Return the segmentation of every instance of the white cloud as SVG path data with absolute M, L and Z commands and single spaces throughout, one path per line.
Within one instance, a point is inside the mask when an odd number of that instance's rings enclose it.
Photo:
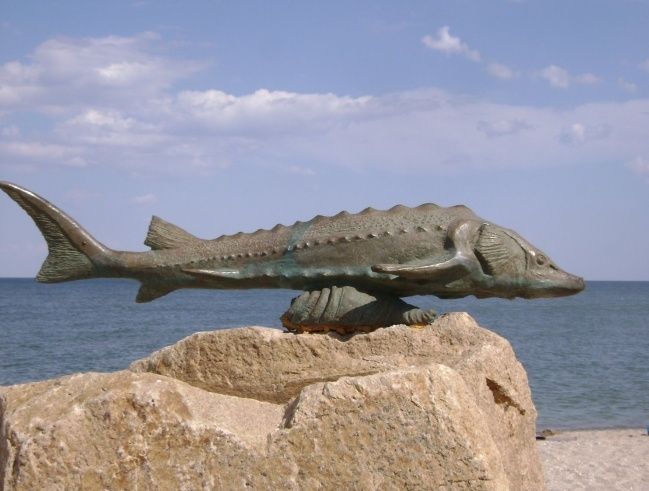
M 188 76 L 202 67 L 201 63 L 189 61 L 179 61 L 161 57 L 152 53 L 154 46 L 160 42 L 155 33 L 144 33 L 133 37 L 108 36 L 101 38 L 86 38 L 82 39 L 60 38 L 51 39 L 39 45 L 30 56 L 28 62 L 12 61 L 0 65 L 0 108 L 12 108 L 27 107 L 44 112 L 65 112 L 76 109 L 99 98 L 106 101 L 127 100 L 134 104 L 143 97 L 150 98 L 171 86 L 175 81 Z
M 618 78 L 617 83 L 618 87 L 624 91 L 631 94 L 637 92 L 637 85 L 634 83 L 626 80 L 622 78 Z
M 477 122 L 476 128 L 490 138 L 503 137 L 501 136 L 514 135 L 525 130 L 531 129 L 534 127 L 525 121 L 518 119 L 512 119 L 510 120 L 499 120 L 491 122 L 482 120 Z
M 137 59 L 138 67 L 185 67 L 185 63 L 153 55 L 155 38 L 103 38 L 99 40 L 67 40 L 68 49 L 54 49 L 62 59 L 56 77 L 40 55 L 1 69 L 12 87 L 28 85 L 42 96 L 22 99 L 20 104 L 6 108 L 2 121 L 6 121 L 0 141 L 0 167 L 62 165 L 115 167 L 137 172 L 206 173 L 237 165 L 263 165 L 284 173 L 321 174 L 319 166 L 338 166 L 360 168 L 399 168 L 404 172 L 435 172 L 453 168 L 504 168 L 608 161 L 628 162 L 637 155 L 649 155 L 646 129 L 649 125 L 649 99 L 579 105 L 559 111 L 552 108 L 506 104 L 454 94 L 436 88 L 356 97 L 327 93 L 302 93 L 262 89 L 238 96 L 215 87 L 200 91 L 175 90 L 172 83 L 177 75 L 159 71 L 160 80 L 150 83 L 156 90 L 142 89 L 139 81 L 153 76 L 135 68 L 108 70 L 117 80 L 105 81 L 95 68 L 117 66 Z M 110 51 L 99 63 L 90 63 L 88 72 L 64 68 L 71 63 L 60 53 L 94 53 Z M 23 118 L 12 118 L 22 110 L 40 113 L 38 139 L 22 125 Z M 83 90 L 57 91 L 59 87 L 72 86 L 84 77 L 92 82 L 82 86 Z M 56 90 L 50 91 L 49 79 Z M 568 73 L 569 83 L 576 83 Z
M 454 54 L 460 54 L 473 61 L 477 62 L 481 61 L 481 57 L 478 51 L 472 49 L 458 37 L 451 35 L 449 26 L 444 26 L 437 30 L 437 37 L 435 38 L 429 35 L 425 35 L 421 40 L 424 45 L 429 48 L 449 55 Z
M 140 79 L 145 78 L 149 73 L 154 72 L 157 68 L 154 63 L 148 64 L 137 62 L 122 62 L 120 63 L 114 63 L 101 67 L 95 69 L 101 81 L 108 84 L 121 85 L 130 84 L 136 82 Z
M 73 162 L 71 160 L 78 156 L 80 150 L 74 147 L 62 144 L 54 144 L 26 141 L 11 141 L 7 142 L 0 142 L 0 154 L 10 158 L 19 158 L 31 160 L 40 160 L 47 161 L 57 160 L 63 163 Z
M 291 165 L 293 166 L 288 166 L 285 170 L 290 173 L 305 176 L 312 176 L 316 175 L 315 171 L 312 169 L 308 167 L 301 166 L 295 165 Z
M 509 80 L 514 78 L 518 76 L 517 72 L 511 68 L 503 64 L 492 62 L 487 65 L 487 72 L 492 76 L 504 80 Z
M 641 156 L 637 156 L 626 164 L 629 169 L 637 175 L 649 178 L 649 159 Z
M 507 65 L 492 61 L 484 60 L 478 51 L 471 48 L 458 37 L 451 35 L 449 26 L 443 26 L 437 32 L 437 36 L 425 35 L 420 40 L 427 48 L 450 55 L 461 55 L 477 63 L 484 64 L 486 72 L 491 76 L 503 80 L 511 80 L 522 75 L 519 71 Z M 572 75 L 568 70 L 556 65 L 549 65 L 542 69 L 528 74 L 532 78 L 539 77 L 546 80 L 551 87 L 565 89 L 573 84 L 588 85 L 598 84 L 601 80 L 597 75 L 590 73 Z M 647 70 L 649 70 L 649 59 L 642 66 L 646 65 Z
M 56 132 L 67 140 L 76 144 L 84 144 L 117 146 L 148 147 L 165 143 L 167 139 L 159 125 L 139 121 L 116 110 L 103 110 L 91 108 L 73 117 L 58 124 Z
M 598 83 L 601 80 L 596 75 L 589 73 L 573 76 L 565 69 L 556 65 L 551 65 L 542 69 L 538 74 L 542 78 L 549 82 L 552 87 L 564 89 L 569 87 L 573 83 L 590 85 Z
M 570 145 L 578 145 L 590 141 L 603 139 L 608 137 L 611 131 L 610 127 L 606 124 L 588 125 L 577 122 L 571 124 L 563 129 L 559 135 L 559 139 L 562 143 Z
M 568 72 L 564 69 L 555 65 L 550 65 L 540 71 L 540 76 L 549 82 L 551 86 L 558 88 L 565 88 L 569 87 L 571 78 Z
M 141 205 L 146 205 L 153 204 L 157 202 L 157 197 L 152 193 L 148 193 L 146 194 L 137 196 L 132 199 L 132 203 L 134 204 Z
M 15 125 L 12 125 L 4 127 L 0 130 L 0 135 L 4 138 L 11 139 L 15 139 L 19 137 L 21 133 L 20 128 L 19 128 Z
M 580 84 L 590 85 L 599 83 L 600 82 L 600 78 L 595 75 L 591 73 L 587 73 L 579 75 L 573 77 L 573 81 Z
M 134 119 L 122 117 L 117 111 L 102 111 L 94 109 L 90 109 L 72 119 L 71 122 L 76 124 L 103 127 L 109 128 L 113 130 L 123 131 L 132 129 L 135 124 Z
M 584 142 L 586 138 L 586 130 L 584 125 L 580 123 L 574 123 L 562 131 L 560 138 L 563 142 L 571 144 Z
M 306 124 L 319 125 L 329 121 L 350 117 L 359 112 L 365 112 L 372 106 L 373 98 L 369 96 L 354 98 L 330 94 L 306 94 L 260 89 L 251 94 L 236 96 L 216 90 L 201 91 L 186 91 L 179 93 L 174 102 L 173 111 L 178 117 L 202 122 L 212 128 L 223 128 L 233 132 L 240 128 L 244 128 L 248 131 L 255 128 L 268 132 L 281 132 L 287 129 L 298 130 Z

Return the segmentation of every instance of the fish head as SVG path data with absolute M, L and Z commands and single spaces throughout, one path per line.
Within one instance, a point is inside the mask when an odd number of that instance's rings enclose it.
M 489 223 L 483 223 L 480 227 L 473 251 L 480 265 L 489 290 L 484 296 L 535 298 L 560 297 L 575 294 L 583 290 L 585 285 L 583 279 L 567 272 L 558 267 L 547 254 L 531 244 L 514 231 Z

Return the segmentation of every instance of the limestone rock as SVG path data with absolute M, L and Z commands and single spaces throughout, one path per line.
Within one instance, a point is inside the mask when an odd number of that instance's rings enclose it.
M 48 381 L 0 388 L 0 490 L 52 489 L 353 489 L 534 490 L 543 488 L 534 435 L 535 414 L 524 371 L 505 340 L 481 328 L 465 313 L 442 317 L 431 326 L 418 330 L 399 326 L 344 338 L 334 335 L 289 334 L 266 328 L 248 328 L 197 334 L 132 365 L 131 371 L 79 374 Z
M 264 450 L 267 435 L 281 424 L 284 412 L 282 407 L 274 404 L 210 393 L 166 377 L 122 371 L 111 374 L 85 373 L 48 381 L 5 388 L 0 400 L 0 488 L 8 490 L 69 489 L 99 490 L 108 489 L 175 489 L 228 488 L 228 483 L 242 483 L 243 476 L 254 471 L 256 464 L 251 455 Z
M 287 410 L 279 405 L 207 392 L 175 380 L 150 374 L 82 374 L 53 381 L 10 388 L 4 395 L 3 418 L 2 481 L 7 489 L 236 489 L 248 487 L 255 489 L 470 489 L 496 490 L 509 488 L 501 457 L 470 390 L 456 371 L 441 365 L 432 365 L 426 368 L 410 368 L 361 377 L 345 377 L 335 382 L 319 383 L 307 387 Z
M 542 474 L 537 454 L 535 439 L 536 411 L 533 404 L 525 371 L 517 359 L 508 341 L 494 333 L 481 327 L 467 313 L 453 313 L 442 316 L 424 328 L 393 326 L 368 333 L 346 336 L 335 334 L 292 334 L 272 329 L 256 327 L 197 333 L 132 364 L 130 370 L 148 371 L 169 376 L 210 391 L 278 403 L 287 403 L 305 387 L 316 382 L 335 380 L 343 376 L 361 376 L 409 366 L 427 366 L 435 362 L 450 367 L 459 373 L 472 391 L 503 457 L 503 464 L 512 482 L 512 489 L 533 489 L 532 483 L 542 482 Z

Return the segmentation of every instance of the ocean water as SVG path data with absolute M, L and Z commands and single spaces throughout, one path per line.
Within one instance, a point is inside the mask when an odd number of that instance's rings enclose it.
M 649 282 L 588 282 L 586 290 L 577 296 L 545 300 L 460 299 L 443 301 L 432 297 L 414 297 L 408 300 L 419 306 L 436 308 L 438 312 L 467 311 L 482 325 L 509 339 L 527 371 L 535 404 L 539 413 L 538 428 L 596 428 L 649 425 Z M 221 291 L 199 290 L 178 291 L 148 304 L 134 304 L 138 283 L 126 280 L 92 280 L 50 285 L 39 284 L 30 279 L 0 279 L 0 386 L 54 377 L 80 371 L 111 371 L 125 368 L 133 361 L 198 331 L 250 325 L 280 326 L 279 318 L 297 292 L 284 290 Z

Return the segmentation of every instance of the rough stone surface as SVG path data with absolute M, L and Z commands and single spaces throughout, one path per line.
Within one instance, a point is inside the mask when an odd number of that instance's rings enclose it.
M 544 489 L 535 441 L 535 413 L 524 371 L 506 340 L 478 326 L 467 314 L 451 314 L 420 330 L 398 326 L 345 338 L 335 335 L 290 334 L 266 328 L 247 328 L 196 334 L 131 365 L 131 370 L 108 374 L 86 373 L 43 382 L 0 388 L 0 489 L 444 489 L 527 490 Z
M 426 366 L 432 363 L 439 363 L 451 367 L 459 373 L 473 392 L 477 402 L 487 420 L 491 435 L 503 454 L 505 467 L 516 489 L 531 489 L 527 483 L 543 481 L 535 445 L 535 427 L 536 415 L 525 371 L 516 358 L 509 342 L 492 332 L 480 327 L 467 313 L 453 313 L 442 316 L 430 325 L 419 329 L 397 326 L 351 336 L 311 334 L 292 335 L 281 331 L 258 327 L 197 333 L 132 364 L 130 370 L 154 372 L 179 379 L 206 390 L 278 403 L 287 403 L 309 384 L 351 376 L 366 375 L 409 366 Z

